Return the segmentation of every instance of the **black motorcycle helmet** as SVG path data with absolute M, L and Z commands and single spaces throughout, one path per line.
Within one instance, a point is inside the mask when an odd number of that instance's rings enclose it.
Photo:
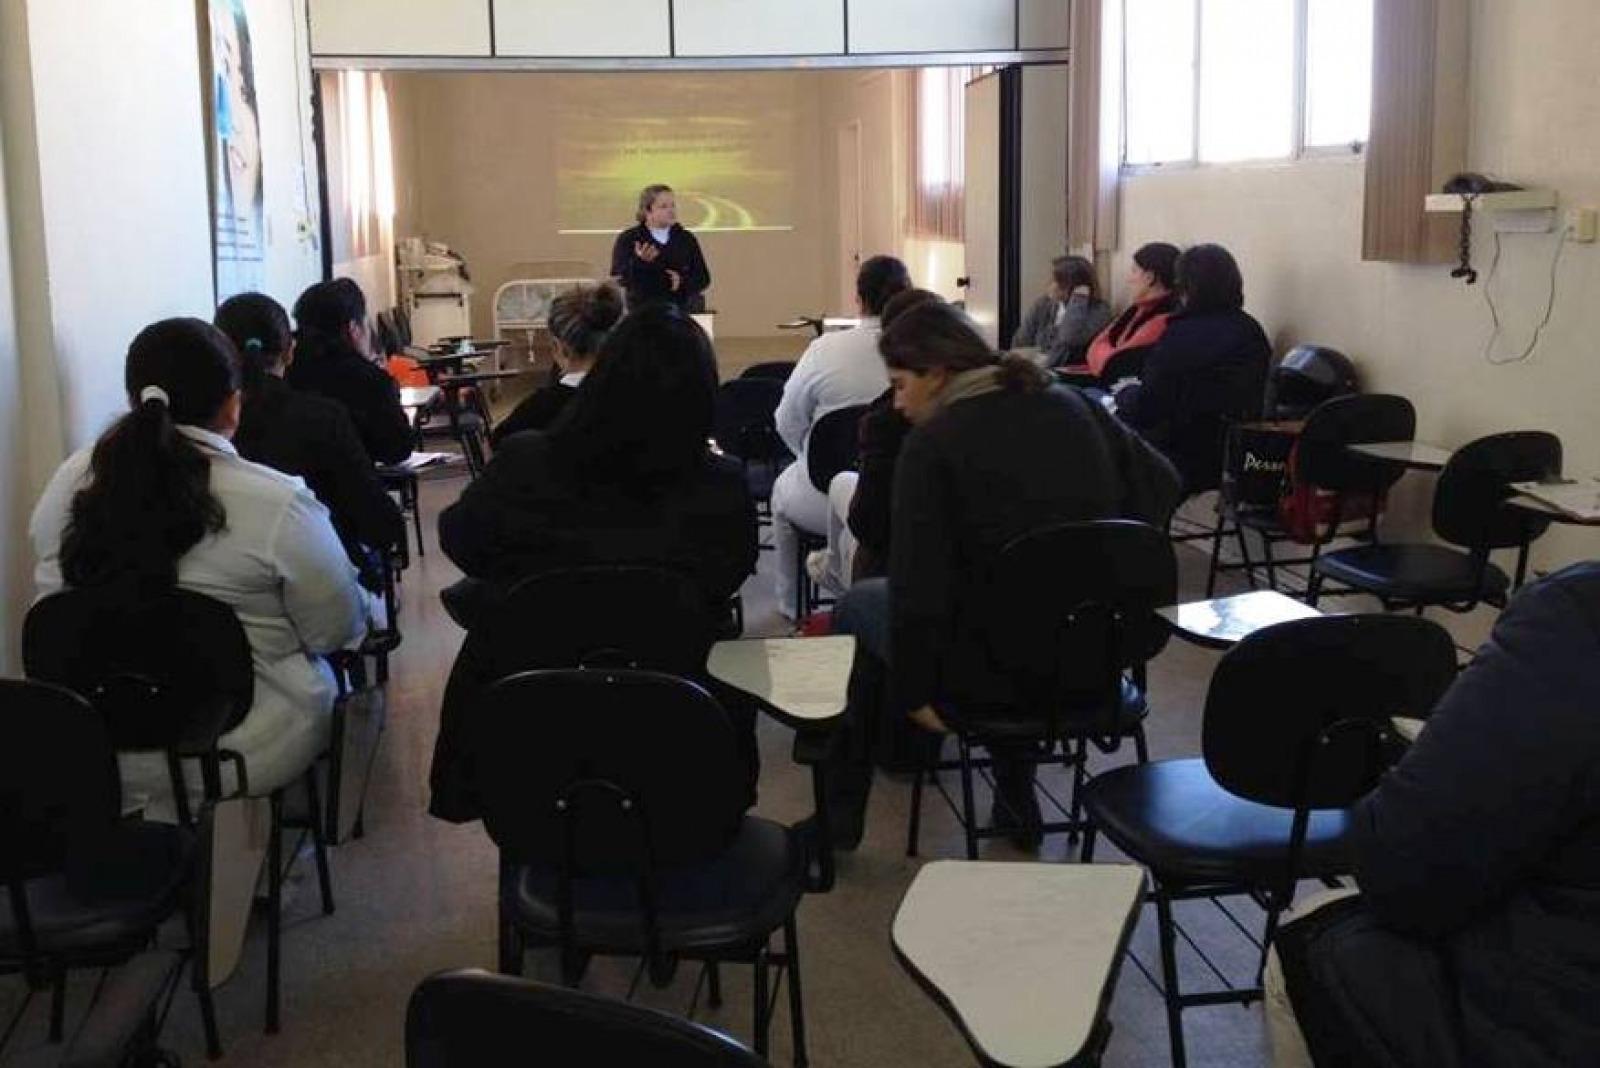
M 1356 368 L 1348 357 L 1334 349 L 1312 345 L 1301 345 L 1292 349 L 1274 369 L 1270 378 L 1267 410 L 1270 418 L 1279 419 L 1300 419 L 1323 402 L 1337 396 L 1359 392 Z

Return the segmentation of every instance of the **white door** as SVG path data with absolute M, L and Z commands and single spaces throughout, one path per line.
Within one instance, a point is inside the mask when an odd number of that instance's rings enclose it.
M 838 314 L 850 316 L 855 314 L 855 280 L 861 260 L 862 232 L 861 131 L 859 121 L 839 126 L 837 133 L 838 185 L 838 234 L 837 257 L 839 284 L 838 303 L 835 310 Z
M 966 308 L 991 345 L 999 346 L 1000 268 L 999 230 L 1000 220 L 1000 73 L 992 72 L 968 84 L 965 90 L 964 209 Z

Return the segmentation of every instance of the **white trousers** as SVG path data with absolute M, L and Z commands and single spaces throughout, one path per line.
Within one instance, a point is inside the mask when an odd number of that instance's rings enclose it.
M 796 568 L 799 562 L 798 531 L 820 536 L 827 535 L 829 521 L 828 498 L 811 484 L 804 460 L 800 459 L 789 465 L 775 481 L 771 499 L 776 567 L 775 588 L 778 610 L 786 618 L 794 620 L 796 593 Z

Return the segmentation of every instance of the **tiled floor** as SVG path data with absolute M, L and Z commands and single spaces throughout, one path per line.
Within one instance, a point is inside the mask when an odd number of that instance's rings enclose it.
M 284 1028 L 276 1037 L 261 1034 L 264 945 L 257 930 L 239 973 L 217 996 L 228 1063 L 239 1066 L 401 1065 L 406 998 L 416 982 L 433 971 L 464 966 L 493 967 L 495 860 L 481 827 L 443 824 L 425 815 L 426 781 L 442 687 L 462 635 L 439 607 L 435 592 L 457 575 L 433 543 L 432 516 L 460 490 L 459 479 L 424 483 L 429 550 L 406 575 L 402 620 L 406 640 L 393 665 L 390 722 L 368 807 L 367 836 L 334 851 L 337 914 L 321 916 L 313 884 L 300 886 L 288 905 L 284 950 Z M 880 776 L 872 799 L 867 837 L 859 850 L 842 858 L 836 890 L 804 901 L 799 914 L 811 1059 L 816 1066 L 958 1066 L 974 1062 L 956 1029 L 894 961 L 888 931 L 897 903 L 921 861 L 903 856 L 909 783 Z M 1216 655 L 1176 642 L 1152 666 L 1151 750 L 1155 759 L 1198 752 L 1200 707 Z M 1115 1066 L 1168 1064 L 1167 1034 L 1160 999 L 1132 962 L 1123 971 L 1112 1012 L 1115 1030 L 1105 1063 Z M 1191 1065 L 1245 1068 L 1266 1063 L 1260 1008 L 1225 1007 L 1192 1011 L 1186 1023 Z M 791 763 L 786 729 L 764 722 L 760 813 L 789 822 L 809 814 L 809 780 Z M 1253 952 L 1229 921 L 1207 903 L 1180 908 L 1185 925 L 1200 945 L 1237 980 L 1251 977 Z M 746 585 L 747 633 L 781 634 L 771 595 L 770 553 L 761 554 L 763 570 Z M 748 1039 L 748 970 L 727 968 L 725 1007 L 700 1019 Z M 204 1062 L 192 997 L 178 999 L 165 1037 L 189 1064 Z M 929 803 L 924 827 L 923 858 L 961 856 L 955 825 L 941 805 Z M 6 1063 L 54 1063 L 42 1045 L 45 1014 L 38 998 Z M 645 1002 L 681 1012 L 688 1004 L 695 971 L 685 967 L 672 988 L 641 992 Z M 625 993 L 633 970 L 621 962 L 599 962 L 590 973 L 589 989 Z M 1133 954 L 1153 971 L 1157 965 L 1153 924 L 1146 915 L 1134 936 Z M 1203 588 L 1203 557 L 1183 549 L 1184 594 L 1193 597 Z M 1181 945 L 1184 979 L 1194 985 L 1212 980 L 1191 948 Z M 773 1064 L 788 1064 L 787 1014 L 781 1008 L 774 1029 Z M 0 1012 L 8 1016 L 20 996 L 17 979 L 0 980 Z M 89 987 L 75 983 L 68 1012 L 81 1011 Z M 1051 841 L 1041 859 L 1063 860 L 1066 843 Z M 534 959 L 529 974 L 553 977 L 550 960 Z M 1019 858 L 1007 845 L 994 844 L 985 856 Z

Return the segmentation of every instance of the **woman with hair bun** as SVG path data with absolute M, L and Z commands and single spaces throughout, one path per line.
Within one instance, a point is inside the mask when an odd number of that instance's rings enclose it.
M 496 426 L 491 436 L 491 444 L 497 449 L 513 434 L 528 430 L 544 430 L 551 426 L 577 392 L 578 388 L 594 366 L 606 337 L 623 313 L 623 300 L 620 291 L 612 284 L 578 286 L 553 298 L 548 318 L 548 327 L 555 344 L 554 360 L 561 373 L 557 382 L 530 395 Z
M 41 597 L 63 588 L 94 589 L 134 601 L 179 587 L 225 602 L 236 612 L 251 645 L 255 667 L 255 701 L 241 724 L 220 739 L 221 747 L 244 755 L 252 794 L 263 796 L 301 777 L 312 761 L 327 748 L 336 681 L 322 655 L 359 641 L 366 627 L 365 599 L 326 510 L 300 479 L 242 459 L 231 444 L 241 413 L 241 367 L 234 345 L 218 329 L 199 319 L 168 319 L 149 326 L 134 339 L 126 359 L 125 384 L 131 408 L 93 444 L 68 458 L 51 480 L 33 513 L 29 533 L 38 562 L 34 579 Z M 169 811 L 170 785 L 165 759 L 153 753 L 120 757 L 125 795 L 159 811 Z

